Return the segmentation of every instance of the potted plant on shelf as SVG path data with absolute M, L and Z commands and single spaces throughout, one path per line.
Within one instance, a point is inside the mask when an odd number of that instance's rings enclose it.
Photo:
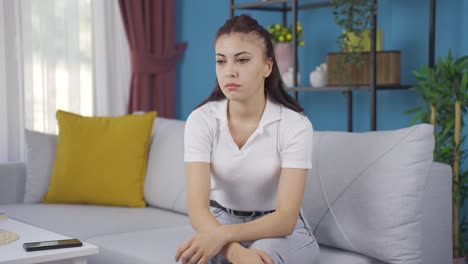
M 282 24 L 277 24 L 269 25 L 268 28 L 272 41 L 274 45 L 275 55 L 281 75 L 287 72 L 293 65 L 294 61 L 292 31 L 292 25 L 287 27 Z M 299 46 L 303 46 L 304 42 L 302 39 L 302 29 L 301 25 L 299 21 L 297 21 L 296 28 L 297 41 Z
M 452 165 L 453 184 L 453 198 L 452 202 L 453 214 L 453 249 L 454 263 L 465 263 L 465 256 L 468 256 L 468 240 L 466 237 L 468 234 L 468 224 L 465 220 L 465 214 L 459 209 L 463 208 L 464 202 L 468 195 L 468 171 L 464 171 L 461 165 L 465 160 L 466 154 L 462 147 L 465 141 L 465 136 L 460 136 L 464 126 L 463 115 L 468 110 L 468 56 L 457 59 L 453 58 L 450 51 L 444 59 L 439 59 L 436 65 L 432 69 L 426 66 L 422 66 L 419 72 L 415 71 L 414 75 L 418 79 L 418 83 L 410 89 L 417 91 L 428 107 L 418 107 L 408 110 L 407 113 L 414 114 L 413 124 L 419 121 L 427 123 L 431 123 L 434 127 L 435 146 L 434 153 L 434 160 L 440 162 Z
M 339 54 L 334 58 L 328 58 L 328 67 L 333 75 L 333 79 L 329 78 L 329 83 L 352 83 L 353 76 L 361 74 L 351 73 L 355 69 L 359 70 L 365 63 L 361 52 L 370 51 L 370 35 L 372 24 L 372 18 L 376 8 L 373 4 L 373 0 L 331 0 L 334 19 L 336 23 L 342 30 L 336 41 L 339 48 Z M 380 38 L 378 34 L 377 41 L 377 51 L 381 48 Z

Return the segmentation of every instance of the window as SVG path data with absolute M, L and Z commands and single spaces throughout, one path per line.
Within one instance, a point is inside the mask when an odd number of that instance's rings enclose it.
M 93 115 L 93 64 L 91 4 L 91 0 L 22 0 L 19 4 L 19 10 L 21 26 L 21 48 L 24 92 L 24 118 L 26 128 L 33 130 L 57 134 L 57 128 L 55 114 L 57 109 L 68 111 L 84 115 Z
M 57 109 L 68 111 L 84 115 L 97 115 L 104 116 L 121 115 L 126 113 L 129 92 L 130 70 L 129 49 L 119 10 L 118 1 L 88 0 L 36 0 L 0 1 L 0 163 L 8 161 L 24 161 L 25 155 L 24 128 L 54 134 L 58 133 L 55 114 Z

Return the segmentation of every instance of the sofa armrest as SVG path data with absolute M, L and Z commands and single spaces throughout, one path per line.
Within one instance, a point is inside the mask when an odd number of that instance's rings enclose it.
M 26 167 L 24 163 L 7 163 L 3 164 L 0 164 L 0 204 L 17 203 L 23 202 L 24 198 L 25 185 L 26 173 Z
M 447 263 L 452 263 L 452 212 L 452 174 L 451 167 L 445 164 L 434 162 L 431 167 L 424 192 L 422 204 L 422 263 L 428 264 Z

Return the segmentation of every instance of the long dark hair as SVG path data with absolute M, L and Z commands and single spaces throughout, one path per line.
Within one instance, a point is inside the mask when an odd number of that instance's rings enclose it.
M 295 99 L 286 92 L 276 60 L 272 43 L 269 32 L 259 25 L 256 20 L 247 15 L 241 15 L 239 16 L 235 16 L 227 20 L 224 25 L 219 28 L 216 34 L 215 41 L 221 36 L 226 34 L 235 33 L 255 34 L 262 39 L 265 45 L 267 58 L 272 58 L 273 64 L 272 72 L 270 74 L 265 80 L 265 95 L 271 100 L 276 103 L 283 105 L 288 108 L 297 112 L 303 113 L 303 109 Z M 218 80 L 216 82 L 215 87 L 211 93 L 197 108 L 211 101 L 217 101 L 226 98 L 219 86 Z

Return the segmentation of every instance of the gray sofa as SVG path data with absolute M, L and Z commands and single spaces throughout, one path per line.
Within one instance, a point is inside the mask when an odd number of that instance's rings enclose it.
M 310 171 L 303 203 L 303 209 L 320 245 L 319 264 L 417 263 L 432 264 L 451 263 L 452 246 L 451 235 L 451 170 L 448 165 L 432 162 L 432 127 L 428 125 L 419 125 L 398 130 L 363 133 L 329 132 L 314 131 L 313 169 Z M 145 181 L 145 192 L 146 208 L 132 208 L 86 205 L 44 204 L 30 201 L 24 202 L 28 192 L 36 192 L 31 188 L 46 188 L 37 183 L 36 174 L 49 175 L 53 162 L 56 137 L 43 134 L 27 135 L 28 147 L 28 160 L 26 164 L 0 164 L 0 211 L 5 212 L 12 218 L 92 243 L 100 247 L 100 253 L 87 260 L 90 264 L 104 263 L 115 264 L 124 263 L 159 264 L 174 263 L 174 257 L 177 246 L 193 233 L 186 212 L 183 160 L 183 141 L 184 121 L 156 118 L 148 159 L 148 169 Z

